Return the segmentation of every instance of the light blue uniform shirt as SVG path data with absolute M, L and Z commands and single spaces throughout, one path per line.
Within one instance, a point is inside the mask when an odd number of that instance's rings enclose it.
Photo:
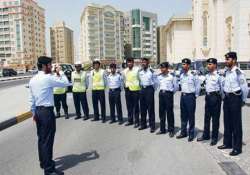
M 123 78 L 121 74 L 120 73 L 116 73 L 114 74 L 110 73 L 107 78 L 108 87 L 111 89 L 122 88 L 123 86 Z
M 157 77 L 157 85 L 160 90 L 170 91 L 175 93 L 179 88 L 178 81 L 177 83 L 177 78 L 170 73 L 166 74 L 159 74 Z
M 225 75 L 224 91 L 227 93 L 234 93 L 241 90 L 242 94 L 242 99 L 245 103 L 246 102 L 249 90 L 248 91 L 248 86 L 244 73 L 238 67 L 234 66 L 231 70 L 226 70 Z
M 51 74 L 45 74 L 43 71 L 39 71 L 37 75 L 36 75 L 31 79 L 29 83 L 30 95 L 31 110 L 34 116 L 35 114 L 35 110 L 36 106 L 42 106 L 49 107 L 54 106 L 53 89 L 53 88 L 58 87 L 64 87 L 71 86 L 71 83 L 69 83 L 68 79 L 64 76 L 57 77 Z
M 223 77 L 219 75 L 217 71 L 213 71 L 215 72 L 209 72 L 206 76 L 205 85 L 206 83 L 205 89 L 206 87 L 206 92 L 209 93 L 214 92 L 218 92 L 223 93 L 223 89 L 224 79 Z
M 195 96 L 198 97 L 200 93 L 200 81 L 198 75 L 193 74 L 190 70 L 186 73 L 182 73 L 180 77 L 181 92 L 182 91 L 184 93 L 195 93 Z
M 148 86 L 153 86 L 155 87 L 157 79 L 157 76 L 152 69 L 148 68 L 146 70 L 142 69 L 139 72 L 140 85 L 143 87 Z

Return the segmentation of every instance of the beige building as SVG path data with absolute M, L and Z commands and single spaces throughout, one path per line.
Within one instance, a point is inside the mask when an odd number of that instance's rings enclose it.
M 120 61 L 123 59 L 124 55 L 124 14 L 120 11 L 111 6 L 107 5 L 101 6 L 103 5 L 90 4 L 85 7 L 80 19 L 81 23 L 80 44 L 80 59 L 84 62 L 92 61 L 93 60 L 98 59 L 104 62 L 115 61 L 113 60 Z
M 224 54 L 229 51 L 234 51 L 238 52 L 239 60 L 242 61 L 250 61 L 250 0 L 193 0 L 192 15 L 189 17 L 178 17 L 177 21 L 175 17 L 171 18 L 166 27 L 166 41 L 161 41 L 166 43 L 167 59 L 172 62 L 180 62 L 182 58 L 187 57 L 194 59 L 206 59 L 210 57 L 215 57 L 220 61 L 224 61 Z
M 0 3 L 0 59 L 1 63 L 5 66 L 19 67 L 33 67 L 36 63 L 38 57 L 46 54 L 45 39 L 45 22 L 44 9 L 39 6 L 34 0 L 1 0 Z
M 59 22 L 55 24 L 54 25 L 54 26 L 50 28 L 50 32 L 51 50 L 51 55 L 53 59 L 53 62 L 58 63 L 68 63 L 73 64 L 74 60 L 74 47 L 73 36 L 73 32 L 70 28 L 66 27 L 65 23 L 63 22 Z

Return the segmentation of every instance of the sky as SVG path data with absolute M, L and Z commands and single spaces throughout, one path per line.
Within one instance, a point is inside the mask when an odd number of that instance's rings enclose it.
M 121 11 L 128 11 L 134 8 L 139 8 L 143 10 L 155 13 L 158 15 L 158 25 L 166 24 L 170 17 L 174 15 L 181 15 L 186 14 L 190 12 L 192 7 L 192 0 L 36 0 L 40 6 L 45 9 L 46 23 L 46 38 L 47 52 L 50 56 L 50 49 L 49 28 L 56 22 L 61 21 L 65 21 L 66 25 L 74 31 L 74 41 L 76 49 L 78 50 L 78 46 L 80 29 L 80 17 L 83 10 L 85 6 L 89 3 L 95 3 L 103 5 L 110 5 Z

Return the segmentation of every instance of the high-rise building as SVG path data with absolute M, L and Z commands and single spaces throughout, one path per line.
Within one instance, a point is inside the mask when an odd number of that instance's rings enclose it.
M 73 36 L 73 32 L 70 28 L 66 27 L 65 23 L 63 22 L 59 22 L 55 24 L 54 25 L 54 26 L 50 28 L 51 49 L 51 55 L 53 59 L 53 62 L 58 63 L 68 63 L 72 64 L 74 61 L 74 47 Z
M 21 66 L 28 68 L 33 67 L 36 63 L 38 57 L 46 54 L 45 39 L 45 22 L 44 9 L 38 5 L 38 3 L 33 0 L 1 0 L 0 3 L 0 60 L 3 65 L 16 67 Z
M 108 5 L 103 5 L 105 6 L 94 4 L 88 4 L 85 8 L 81 16 L 81 29 L 80 52 L 80 59 L 85 62 L 94 60 L 99 58 L 102 62 L 106 62 L 114 60 L 122 60 L 124 56 L 124 13 Z
M 130 11 L 126 17 L 126 21 L 130 22 L 130 24 L 125 26 L 128 27 L 128 25 L 130 30 L 126 31 L 131 33 L 130 34 L 130 39 L 126 39 L 131 42 L 132 46 L 132 57 L 136 58 L 140 58 L 144 57 L 149 58 L 156 63 L 157 59 L 157 14 L 152 13 L 140 10 L 141 9 L 134 9 Z

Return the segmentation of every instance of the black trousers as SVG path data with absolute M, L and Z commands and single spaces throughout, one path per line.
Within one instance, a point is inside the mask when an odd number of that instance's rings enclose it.
M 40 165 L 44 170 L 45 174 L 48 173 L 53 172 L 55 168 L 55 162 L 51 159 L 53 159 L 53 150 L 54 138 L 56 130 L 56 122 L 53 107 L 36 107 L 36 111 L 35 116 L 37 129 L 38 143 L 38 149 Z
M 232 146 L 235 150 L 241 151 L 242 149 L 242 105 L 241 107 L 242 102 L 241 95 L 236 95 L 230 94 L 232 95 L 226 95 L 226 96 L 224 100 L 224 104 L 223 108 L 224 112 L 224 144 L 228 146 Z
M 191 93 L 193 94 L 187 94 L 183 95 L 182 93 L 181 98 L 180 104 L 181 108 L 181 134 L 183 135 L 187 135 L 187 126 L 189 123 L 189 130 L 188 132 L 190 137 L 194 137 L 195 125 L 195 117 L 196 103 L 196 99 L 195 94 Z
M 114 90 L 109 90 L 109 98 L 110 112 L 111 120 L 114 121 L 116 120 L 115 112 L 115 108 L 116 109 L 118 121 L 123 121 L 122 107 L 121 102 L 121 89 L 119 88 Z
M 142 90 L 140 92 L 140 96 L 141 118 L 141 127 L 146 127 L 147 125 L 147 113 L 149 117 L 149 125 L 151 129 L 155 129 L 155 107 L 154 94 L 154 90 L 153 86 L 148 86 L 150 87 L 142 88 Z
M 203 137 L 209 139 L 210 137 L 210 124 L 212 118 L 212 139 L 218 139 L 219 126 L 221 109 L 221 104 L 222 100 L 220 94 L 218 94 L 214 93 L 216 94 L 206 95 L 205 100 L 205 109 L 204 126 Z
M 166 130 L 166 113 L 167 115 L 168 131 L 170 132 L 174 132 L 174 122 L 175 124 L 174 115 L 174 96 L 173 92 L 160 91 L 159 94 L 159 108 L 160 126 L 160 130 L 163 132 L 167 131 Z
M 61 106 L 62 106 L 65 114 L 68 114 L 68 108 L 67 101 L 67 97 L 66 93 L 62 94 L 54 94 L 54 103 L 56 110 L 57 113 L 60 113 Z
M 125 95 L 127 108 L 128 116 L 128 122 L 131 123 L 139 124 L 139 111 L 140 111 L 139 107 L 140 91 L 130 91 L 127 87 L 125 90 Z
M 98 105 L 100 101 L 101 109 L 101 114 L 103 122 L 105 119 L 106 121 L 106 111 L 105 96 L 105 91 L 103 90 L 93 90 L 92 93 L 92 98 L 94 113 L 94 119 L 99 119 L 99 107 Z
M 84 113 L 85 117 L 89 117 L 89 110 L 86 94 L 86 92 L 73 92 L 73 97 L 75 109 L 76 111 L 76 115 L 79 117 L 81 117 L 81 110 L 80 106 L 82 106 L 82 109 Z

